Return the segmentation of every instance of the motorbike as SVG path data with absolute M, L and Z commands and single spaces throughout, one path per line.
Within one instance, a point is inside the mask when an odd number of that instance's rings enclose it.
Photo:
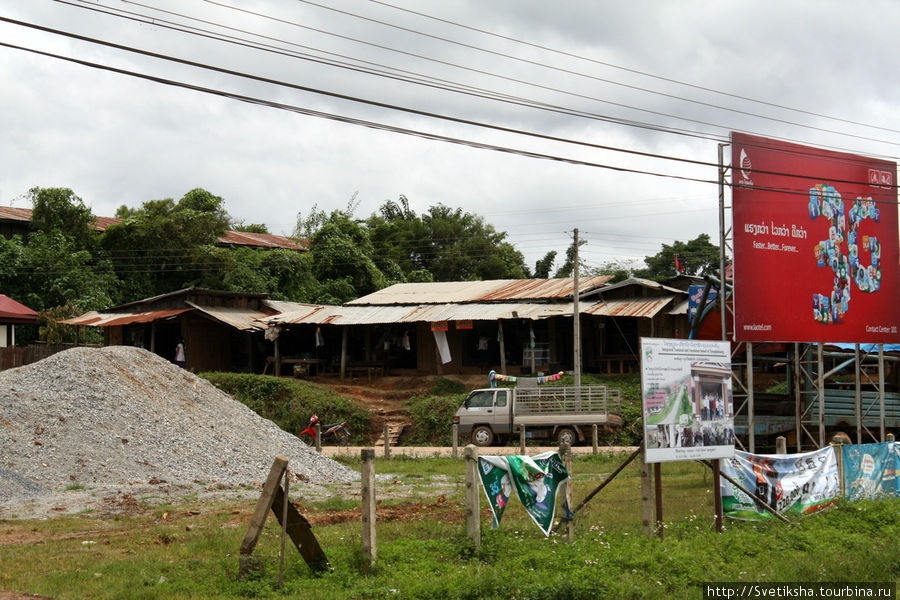
M 341 443 L 352 435 L 344 422 L 320 425 L 321 431 L 321 442 Z M 307 427 L 298 434 L 298 437 L 305 434 L 310 436 L 314 441 L 316 438 L 316 426 L 319 422 L 317 415 L 313 414 L 308 422 Z

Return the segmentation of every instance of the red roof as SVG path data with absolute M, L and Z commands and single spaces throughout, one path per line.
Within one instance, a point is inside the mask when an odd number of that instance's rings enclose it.
M 24 305 L 4 295 L 0 294 L 0 322 L 25 323 L 38 323 L 38 313 Z

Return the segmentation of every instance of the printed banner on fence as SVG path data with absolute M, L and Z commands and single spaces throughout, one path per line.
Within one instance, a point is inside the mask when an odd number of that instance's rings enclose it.
M 515 455 L 511 456 L 479 456 L 479 471 L 484 491 L 492 512 L 492 528 L 498 527 L 509 498 L 514 490 L 528 513 L 544 534 L 548 536 L 554 519 L 557 489 L 570 477 L 557 452 L 551 451 L 531 457 Z
M 842 446 L 843 471 L 845 495 L 849 499 L 853 500 L 877 497 L 884 495 L 900 495 L 900 479 L 896 476 L 900 468 L 900 443 L 890 442 L 853 445 Z
M 735 456 L 722 462 L 722 472 L 741 484 L 745 488 L 755 494 L 780 513 L 811 514 L 834 502 L 840 494 L 839 479 L 836 455 L 833 447 L 827 447 L 820 450 L 801 454 L 759 455 L 735 450 Z M 724 514 L 730 518 L 753 520 L 773 517 L 757 500 L 722 478 L 721 485 Z

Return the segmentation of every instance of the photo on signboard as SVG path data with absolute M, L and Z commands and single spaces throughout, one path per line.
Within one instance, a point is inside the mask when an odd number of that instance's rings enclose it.
M 672 339 L 642 338 L 642 385 L 644 434 L 647 462 L 658 462 L 730 457 L 734 450 L 734 440 L 732 378 L 730 362 L 730 344 L 726 342 Z

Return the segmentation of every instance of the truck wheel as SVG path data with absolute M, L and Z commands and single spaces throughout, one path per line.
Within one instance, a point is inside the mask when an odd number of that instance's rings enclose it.
M 557 440 L 559 444 L 567 443 L 570 447 L 575 445 L 577 443 L 578 439 L 577 435 L 573 429 L 569 428 L 562 428 L 557 431 Z
M 479 426 L 473 429 L 471 436 L 473 442 L 476 446 L 483 447 L 489 446 L 493 443 L 494 435 L 491 429 L 486 426 Z

